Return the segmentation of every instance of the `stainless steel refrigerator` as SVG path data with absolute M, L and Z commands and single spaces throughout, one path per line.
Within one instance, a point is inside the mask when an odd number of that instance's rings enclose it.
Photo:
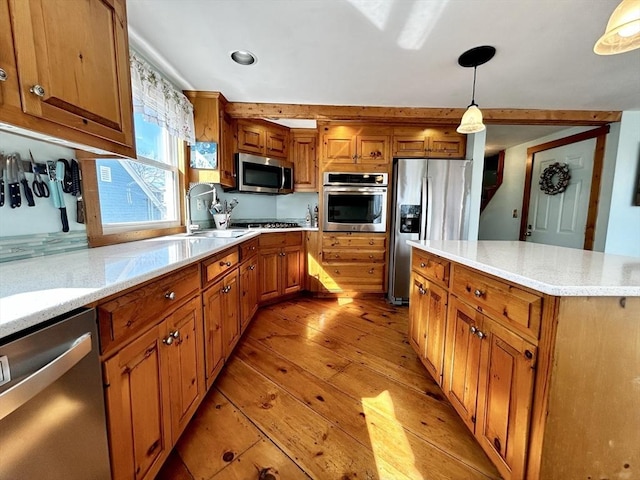
M 396 304 L 407 303 L 410 291 L 411 249 L 407 244 L 406 240 L 453 240 L 466 239 L 469 217 L 469 198 L 472 161 L 464 160 L 432 159 L 399 159 L 394 162 L 393 173 L 393 195 L 391 221 L 392 228 L 391 235 L 389 279 L 389 300 Z

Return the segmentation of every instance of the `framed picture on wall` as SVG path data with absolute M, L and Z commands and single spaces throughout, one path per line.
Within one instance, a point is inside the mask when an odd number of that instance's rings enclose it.
M 217 142 L 196 142 L 191 146 L 190 165 L 191 168 L 200 169 L 217 169 Z

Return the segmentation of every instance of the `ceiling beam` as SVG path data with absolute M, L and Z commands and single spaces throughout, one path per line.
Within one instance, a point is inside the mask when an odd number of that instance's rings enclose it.
M 313 119 L 323 121 L 365 121 L 397 123 L 427 123 L 436 125 L 443 124 L 450 125 L 458 123 L 465 110 L 460 108 L 387 107 L 375 106 L 304 105 L 287 104 L 229 102 L 224 110 L 235 118 L 296 119 Z M 620 121 L 621 111 L 556 110 L 498 109 L 482 109 L 485 124 L 532 125 L 552 125 L 597 126 Z

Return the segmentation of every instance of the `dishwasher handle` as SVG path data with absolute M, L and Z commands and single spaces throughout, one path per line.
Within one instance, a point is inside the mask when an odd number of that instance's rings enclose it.
M 92 350 L 91 337 L 91 333 L 85 333 L 76 339 L 70 348 L 50 362 L 4 392 L 0 396 L 0 421 L 26 403 L 73 368 L 78 363 Z

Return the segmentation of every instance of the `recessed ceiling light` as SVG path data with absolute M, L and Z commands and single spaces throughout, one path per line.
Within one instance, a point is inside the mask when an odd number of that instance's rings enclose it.
M 248 51 L 244 50 L 237 50 L 233 52 L 232 51 L 231 56 L 232 60 L 241 65 L 251 65 L 257 62 L 257 57 L 252 53 Z

